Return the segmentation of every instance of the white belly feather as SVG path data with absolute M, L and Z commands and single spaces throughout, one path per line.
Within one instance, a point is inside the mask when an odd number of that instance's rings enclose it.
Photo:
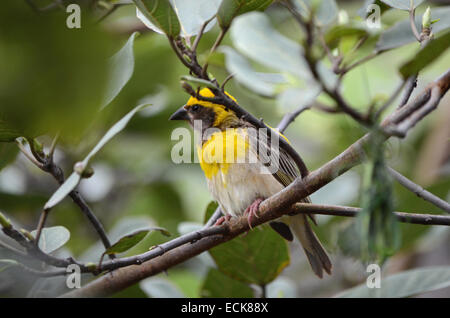
M 208 188 L 214 198 L 225 212 L 233 216 L 242 215 L 245 209 L 258 198 L 267 198 L 280 191 L 283 187 L 269 172 L 261 173 L 261 169 L 267 169 L 261 165 L 263 164 L 235 163 L 230 165 L 226 173 L 223 173 L 219 168 L 219 172 L 210 179 L 207 179 Z

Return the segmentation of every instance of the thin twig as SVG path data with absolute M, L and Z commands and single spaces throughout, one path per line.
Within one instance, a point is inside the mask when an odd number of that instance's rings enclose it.
M 417 85 L 417 75 L 413 75 L 409 77 L 406 82 L 405 89 L 403 96 L 398 106 L 398 108 L 400 108 L 407 104 L 408 101 L 414 89 Z
M 53 162 L 54 154 L 59 137 L 59 132 L 58 132 L 52 141 L 47 157 Z
M 49 211 L 44 209 L 41 214 L 38 225 L 36 231 L 36 233 L 35 242 L 37 246 L 39 243 L 39 242 L 43 228 L 44 228 L 45 224 Z
M 225 90 L 225 86 L 228 82 L 229 81 L 234 77 L 234 74 L 229 74 L 225 79 L 222 84 L 220 88 L 223 93 Z
M 415 8 L 410 8 L 409 13 L 409 17 L 411 29 L 414 35 L 418 42 L 421 42 L 420 34 L 419 33 L 416 26 L 415 21 Z
M 340 74 L 343 75 L 360 65 L 378 56 L 378 55 L 383 52 L 378 50 L 376 51 L 375 51 L 366 56 L 355 62 L 346 67 L 341 68 L 340 70 Z
M 206 228 L 212 226 L 223 214 L 222 210 L 218 207 L 213 214 L 206 223 L 203 228 Z
M 207 26 L 216 16 L 216 14 L 209 19 L 204 22 L 199 31 L 198 35 L 197 35 L 193 44 L 191 48 L 192 51 L 195 52 L 196 52 L 198 45 L 204 33 L 204 31 Z
M 22 143 L 22 140 L 18 138 L 17 140 L 16 138 L 16 143 L 19 149 L 26 157 L 26 158 L 30 160 L 33 164 L 42 169 L 43 165 L 42 163 L 37 161 L 25 148 Z
M 313 214 L 329 215 L 336 216 L 351 217 L 355 217 L 361 212 L 361 208 L 341 206 L 327 205 L 319 205 L 307 203 L 297 203 L 294 208 L 292 214 L 300 213 Z M 427 214 L 421 214 L 401 212 L 393 212 L 397 218 L 399 222 L 406 223 L 418 224 L 423 225 L 441 225 L 450 226 L 450 216 Z
M 421 187 L 401 174 L 397 171 L 390 167 L 388 167 L 388 170 L 393 177 L 403 186 L 415 194 L 419 197 L 431 203 L 441 209 L 447 213 L 450 213 L 450 204 L 426 190 Z

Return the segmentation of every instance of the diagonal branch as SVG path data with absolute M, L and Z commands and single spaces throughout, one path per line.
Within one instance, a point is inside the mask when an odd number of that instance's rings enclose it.
M 450 204 L 426 190 L 421 187 L 410 180 L 392 168 L 388 167 L 390 174 L 403 186 L 415 194 L 419 197 L 431 203 L 446 212 L 450 214 Z

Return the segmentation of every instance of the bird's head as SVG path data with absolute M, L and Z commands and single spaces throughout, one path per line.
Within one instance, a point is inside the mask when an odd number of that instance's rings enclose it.
M 174 113 L 171 115 L 170 120 L 186 120 L 195 128 L 194 121 L 198 120 L 201 121 L 202 130 L 210 128 L 215 128 L 224 129 L 232 127 L 239 123 L 239 119 L 234 112 L 223 105 L 198 99 L 195 97 L 191 96 L 185 105 L 184 105 Z M 199 95 L 203 97 L 210 98 L 215 97 L 214 93 L 208 88 L 204 88 L 200 90 Z M 237 101 L 234 97 L 227 93 L 226 93 L 233 101 Z

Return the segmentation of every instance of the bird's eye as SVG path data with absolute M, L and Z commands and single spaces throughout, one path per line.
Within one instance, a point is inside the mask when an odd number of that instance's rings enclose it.
M 195 106 L 191 106 L 193 107 L 191 108 L 193 112 L 197 112 L 199 109 L 200 108 L 199 105 L 193 105 Z

